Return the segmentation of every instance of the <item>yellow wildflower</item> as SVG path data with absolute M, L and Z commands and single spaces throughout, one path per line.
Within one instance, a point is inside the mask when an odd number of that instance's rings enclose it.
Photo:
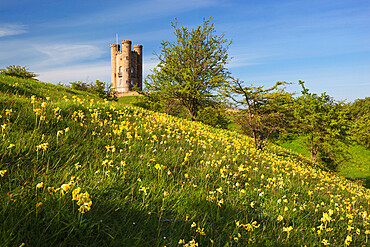
M 42 188 L 43 186 L 43 182 L 41 182 L 37 184 L 36 187 L 37 188 Z
M 288 232 L 289 233 L 292 229 L 293 231 L 293 227 L 291 226 L 287 227 L 283 227 L 283 231 Z
M 279 222 L 283 220 L 283 216 L 279 215 L 277 219 Z
M 3 177 L 7 171 L 8 170 L 0 170 L 0 176 Z
M 71 185 L 69 182 L 68 184 L 64 184 L 61 186 L 62 192 L 63 193 L 69 193 L 67 192 L 71 189 Z
M 348 235 L 347 236 L 345 240 L 345 245 L 349 246 L 352 241 L 352 236 Z
M 72 200 L 74 200 L 78 201 L 79 199 L 79 194 L 81 190 L 81 189 L 82 188 L 78 187 L 72 191 Z
M 9 149 L 10 149 L 14 147 L 15 145 L 16 144 L 11 144 L 6 148 Z
M 329 240 L 323 239 L 321 243 L 325 245 L 326 246 L 331 244 L 327 241 Z

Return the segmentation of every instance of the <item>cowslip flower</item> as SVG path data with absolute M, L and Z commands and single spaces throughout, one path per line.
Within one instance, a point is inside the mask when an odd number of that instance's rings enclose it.
M 325 245 L 326 246 L 331 244 L 327 241 L 329 240 L 323 239 L 321 243 Z
M 69 183 L 67 184 L 63 184 L 61 187 L 63 195 L 64 193 L 68 193 L 68 192 L 71 188 L 71 184 Z
M 279 222 L 283 220 L 283 216 L 279 215 L 277 219 Z
M 0 176 L 3 177 L 7 171 L 8 170 L 0 170 Z
M 349 246 L 352 241 L 352 236 L 348 235 L 347 236 L 345 240 L 345 245 Z
M 42 188 L 43 186 L 43 182 L 41 182 L 37 184 L 36 187 L 37 188 Z
M 86 193 L 80 193 L 79 195 L 79 199 L 77 203 L 80 207 L 78 210 L 83 214 L 91 209 L 92 202 L 89 196 L 88 192 L 84 192 Z
M 15 145 L 16 144 L 11 144 L 6 148 L 9 149 L 10 149 L 14 147 Z

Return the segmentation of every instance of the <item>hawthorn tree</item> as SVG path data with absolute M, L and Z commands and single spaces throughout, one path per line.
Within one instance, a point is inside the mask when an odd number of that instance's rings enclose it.
M 278 81 L 274 86 L 264 90 L 263 86 L 256 87 L 252 85 L 250 86 L 245 86 L 243 82 L 238 80 L 235 80 L 223 89 L 223 97 L 228 100 L 234 108 L 238 109 L 233 115 L 234 120 L 240 127 L 243 133 L 253 137 L 256 148 L 262 150 L 267 144 L 269 139 L 274 132 L 284 132 L 288 130 L 288 126 L 292 117 L 292 111 L 293 93 L 289 93 L 285 91 L 285 87 L 280 87 L 290 83 Z
M 212 17 L 208 20 L 203 19 L 203 25 L 190 30 L 186 27 L 178 27 L 176 20 L 170 24 L 174 29 L 175 40 L 173 42 L 167 41 L 163 41 L 160 47 L 161 51 L 160 54 L 154 53 L 157 57 L 159 61 L 157 67 L 152 70 L 152 74 L 147 76 L 145 82 L 147 92 L 158 92 L 162 100 L 171 102 L 177 101 L 184 106 L 192 120 L 196 119 L 200 110 L 206 106 L 214 99 L 216 90 L 226 83 L 229 77 L 229 73 L 225 66 L 229 59 L 227 51 L 231 41 L 228 41 L 223 35 L 215 35 L 216 31 L 213 23 L 211 23 Z
M 325 93 L 319 95 L 310 92 L 304 85 L 304 81 L 298 81 L 302 88 L 302 95 L 296 99 L 294 111 L 295 122 L 298 126 L 298 132 L 304 136 L 304 142 L 311 155 L 311 161 L 315 163 L 321 161 L 335 169 L 336 164 L 342 160 L 347 158 L 347 139 L 349 127 L 348 124 L 347 117 L 343 108 L 343 103 L 334 101 L 334 99 Z

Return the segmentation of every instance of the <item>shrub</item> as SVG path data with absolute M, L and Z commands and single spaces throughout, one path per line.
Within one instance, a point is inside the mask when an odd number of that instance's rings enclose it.
M 39 76 L 38 75 L 32 72 L 28 71 L 28 69 L 26 66 L 22 67 L 18 65 L 10 65 L 5 68 L 7 69 L 0 69 L 0 74 L 11 76 L 18 77 L 26 79 L 36 79 L 35 77 Z

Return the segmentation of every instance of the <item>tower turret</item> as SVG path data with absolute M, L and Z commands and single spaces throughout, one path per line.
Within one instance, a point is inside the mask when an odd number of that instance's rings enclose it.
M 110 45 L 111 51 L 111 84 L 112 88 L 116 88 L 117 87 L 116 83 L 116 79 L 118 75 L 116 73 L 117 68 L 116 63 L 117 52 L 119 51 L 119 45 L 117 44 L 112 44 Z
M 130 90 L 130 85 L 131 79 L 130 75 L 131 61 L 131 41 L 129 40 L 122 40 L 122 52 L 121 57 L 122 55 L 120 62 L 121 62 L 122 70 L 121 68 L 122 74 L 122 82 L 124 84 L 119 86 L 122 87 L 122 92 L 129 92 Z
M 137 74 L 137 85 L 140 90 L 142 90 L 142 49 L 143 47 L 144 46 L 136 44 L 138 45 L 134 45 L 134 51 L 136 52 L 137 56 L 136 70 Z

